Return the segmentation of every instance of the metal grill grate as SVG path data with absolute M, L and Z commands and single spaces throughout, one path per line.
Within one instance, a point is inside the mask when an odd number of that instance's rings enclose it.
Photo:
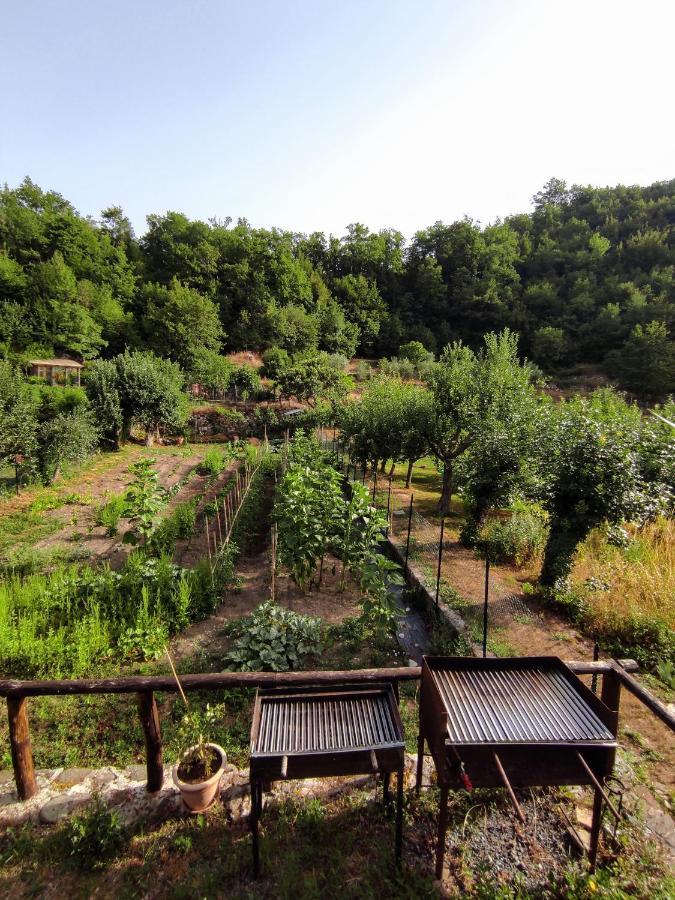
M 261 715 L 258 737 L 250 749 L 256 755 L 285 755 L 385 747 L 400 743 L 401 739 L 393 720 L 387 696 L 384 692 L 322 696 L 273 696 L 261 697 Z
M 616 740 L 612 734 L 560 671 L 534 667 L 529 669 L 473 670 L 433 670 L 432 675 L 448 713 L 448 739 L 454 744 L 483 743 L 550 743 Z

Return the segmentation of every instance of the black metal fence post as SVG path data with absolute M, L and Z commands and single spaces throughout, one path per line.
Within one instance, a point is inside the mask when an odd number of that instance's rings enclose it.
M 597 694 L 597 684 L 598 676 L 594 673 L 592 677 L 591 688 L 594 694 Z M 593 652 L 593 661 L 598 661 L 599 657 L 599 646 L 597 642 L 595 642 Z
M 483 620 L 483 658 L 486 658 L 487 652 L 488 617 L 489 584 L 490 559 L 486 555 L 485 580 L 484 605 Z
M 437 575 L 436 582 L 435 605 L 436 609 L 438 609 L 440 584 L 443 548 L 444 528 L 445 518 L 443 515 L 441 519 L 441 524 L 439 544 L 438 554 Z
M 411 494 L 410 501 L 408 521 L 408 525 L 406 545 L 405 562 L 404 568 L 405 578 L 408 574 L 408 564 L 410 541 L 411 525 L 413 508 L 413 504 L 414 494 Z
M 386 536 L 389 537 L 390 513 L 391 505 L 390 507 L 391 501 L 392 479 L 390 476 L 389 481 L 387 503 L 387 517 Z
M 373 494 L 372 499 L 373 505 L 376 509 L 377 507 L 376 497 L 377 485 L 377 472 L 376 470 L 374 475 L 373 490 Z

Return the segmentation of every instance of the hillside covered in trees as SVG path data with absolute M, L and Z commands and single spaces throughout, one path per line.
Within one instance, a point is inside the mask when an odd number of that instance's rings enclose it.
M 508 327 L 521 335 L 520 350 L 550 373 L 581 362 L 602 368 L 622 386 L 648 398 L 659 398 L 675 390 L 675 345 L 672 338 L 675 314 L 675 180 L 644 187 L 572 188 L 553 178 L 534 198 L 534 210 L 484 227 L 468 218 L 448 225 L 438 222 L 415 234 L 410 243 L 394 228 L 372 233 L 362 224 L 350 224 L 342 237 L 255 228 L 245 220 L 192 221 L 178 212 L 148 216 L 148 231 L 138 239 L 120 207 L 105 209 L 98 220 L 81 216 L 65 198 L 26 179 L 19 187 L 0 192 L 0 355 L 17 362 L 33 356 L 67 355 L 84 359 L 115 356 L 124 349 L 147 349 L 176 361 L 194 378 L 215 365 L 220 351 L 278 346 L 292 353 L 319 349 L 344 355 L 395 356 L 401 344 L 416 339 L 435 353 L 456 339 L 478 347 L 484 334 Z

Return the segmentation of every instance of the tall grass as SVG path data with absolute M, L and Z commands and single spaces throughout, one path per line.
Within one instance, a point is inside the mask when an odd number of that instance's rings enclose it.
M 652 665 L 667 659 L 675 660 L 675 520 L 660 518 L 641 527 L 627 526 L 625 540 L 620 547 L 610 542 L 601 530 L 594 531 L 579 551 L 572 575 L 573 590 L 582 597 L 581 614 L 587 627 L 606 643 L 620 651 L 627 651 L 644 663 Z

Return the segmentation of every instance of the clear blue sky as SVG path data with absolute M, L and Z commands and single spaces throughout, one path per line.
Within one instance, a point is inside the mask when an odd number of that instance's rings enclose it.
M 14 186 L 27 174 L 41 186 L 62 192 L 84 214 L 96 215 L 107 205 L 120 204 L 142 234 L 146 214 L 175 209 L 199 218 L 244 216 L 254 224 L 341 233 L 348 222 L 361 221 L 373 228 L 396 226 L 407 236 L 439 219 L 449 221 L 467 214 L 484 221 L 529 208 L 529 198 L 552 175 L 583 184 L 646 183 L 675 176 L 674 56 L 675 4 L 672 0 L 337 0 L 238 0 L 4 0 L 0 6 L 2 114 L 0 137 L 0 180 Z

